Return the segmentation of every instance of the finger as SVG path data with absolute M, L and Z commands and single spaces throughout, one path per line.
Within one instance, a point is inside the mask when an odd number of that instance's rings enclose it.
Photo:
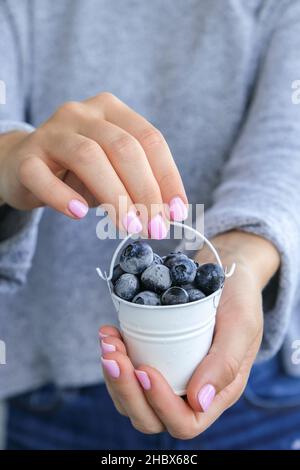
M 254 357 L 249 355 L 249 361 L 242 366 L 243 371 L 238 373 L 234 381 L 219 393 L 216 396 L 211 407 L 204 413 L 193 410 L 184 399 L 175 395 L 170 387 L 160 373 L 154 369 L 147 366 L 142 366 L 135 370 L 148 401 L 157 415 L 164 424 L 171 435 L 176 438 L 181 439 L 191 439 L 197 436 L 206 430 L 224 411 L 235 403 L 241 395 L 245 387 Z
M 119 338 L 113 337 L 106 337 L 108 338 L 101 339 L 100 342 L 100 346 L 103 354 L 107 352 L 110 352 L 117 351 L 121 353 L 126 355 L 127 353 L 125 345 Z
M 19 177 L 21 182 L 27 190 L 28 190 L 40 201 L 44 204 L 74 219 L 79 219 L 85 216 L 88 211 L 88 205 L 85 199 L 78 193 L 66 185 L 66 184 L 53 174 L 45 162 L 37 156 L 32 156 L 27 158 L 21 163 L 19 171 Z
M 102 361 L 106 383 L 112 396 L 117 399 L 125 410 L 135 428 L 145 433 L 157 433 L 162 431 L 164 427 L 149 405 L 141 389 L 134 373 L 134 369 L 128 357 L 117 351 L 106 353 L 102 356 Z
M 141 145 L 146 155 L 155 178 L 159 186 L 163 202 L 170 205 L 172 220 L 184 220 L 187 216 L 187 199 L 183 183 L 177 167 L 175 163 L 168 145 L 161 133 L 143 117 L 129 107 L 116 97 L 110 94 L 103 94 L 86 101 L 93 106 L 99 106 L 99 102 L 104 108 L 104 115 L 107 120 L 126 131 L 136 139 Z
M 248 379 L 253 363 L 260 340 L 259 336 L 258 336 L 249 351 L 242 365 L 242 366 L 233 382 L 219 392 L 215 397 L 210 407 L 204 413 L 200 413 L 199 426 L 199 432 L 203 432 L 215 422 L 220 417 L 223 412 L 237 402 L 241 396 L 247 384 Z
M 101 338 L 102 339 L 107 337 L 110 336 L 118 338 L 122 340 L 122 337 L 120 331 L 115 327 L 111 325 L 104 325 L 99 328 L 99 338 Z
M 188 400 L 193 409 L 206 411 L 209 407 L 214 399 L 215 395 L 227 386 L 234 381 L 251 346 L 255 342 L 257 335 L 256 322 L 254 313 L 255 311 L 241 306 L 241 310 L 229 311 L 220 312 L 217 318 L 216 331 L 212 346 L 208 354 L 199 365 L 188 384 L 187 395 Z
M 181 439 L 191 439 L 199 434 L 200 425 L 199 424 L 200 414 L 193 411 L 183 398 L 176 395 L 162 375 L 157 370 L 150 367 L 142 365 L 135 370 L 136 375 L 144 392 L 148 402 L 155 413 L 173 437 Z
M 160 238 L 158 235 L 161 231 L 161 239 L 166 237 L 167 232 L 166 223 L 162 198 L 160 188 L 152 170 L 146 155 L 140 143 L 131 135 L 119 127 L 109 122 L 102 119 L 87 119 L 82 123 L 81 132 L 98 143 L 105 152 L 133 202 L 139 210 L 141 219 L 145 229 L 149 224 L 150 234 L 153 238 Z M 153 219 L 159 221 L 161 228 L 155 226 L 151 231 L 152 223 L 149 223 Z
M 111 388 L 107 382 L 106 383 L 107 390 L 118 412 L 122 415 L 128 417 L 128 415 L 124 407 L 121 403 L 118 397 Z M 102 355 L 101 358 L 102 360 Z M 103 364 L 102 367 L 103 369 Z
M 84 136 L 78 134 L 54 132 L 47 134 L 48 138 L 44 139 L 47 152 L 52 156 L 52 158 L 66 168 L 72 170 L 99 202 L 104 206 L 113 222 L 121 229 L 131 233 L 137 233 L 141 231 L 142 227 L 140 220 L 136 215 L 136 209 L 126 189 L 113 168 L 104 152 L 96 142 Z
M 66 185 L 70 187 L 75 191 L 79 193 L 87 202 L 90 208 L 98 207 L 99 203 L 82 182 L 78 178 L 73 172 L 69 170 L 63 169 L 60 173 L 60 175 L 56 173 L 56 176 L 60 178 Z

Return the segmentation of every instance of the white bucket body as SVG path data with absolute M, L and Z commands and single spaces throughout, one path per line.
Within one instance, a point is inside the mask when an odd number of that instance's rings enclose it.
M 127 349 L 128 354 L 134 366 L 148 365 L 157 369 L 166 379 L 176 394 L 185 395 L 188 382 L 196 368 L 208 352 L 211 345 L 214 330 L 216 311 L 222 290 L 220 289 L 210 296 L 195 302 L 185 304 L 168 306 L 145 306 L 124 301 L 112 293 L 112 298 L 118 314 L 121 330 Z

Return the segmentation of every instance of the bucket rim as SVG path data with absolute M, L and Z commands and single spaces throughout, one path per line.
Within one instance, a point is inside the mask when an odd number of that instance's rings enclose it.
M 218 295 L 216 294 L 221 294 L 224 286 L 223 286 L 219 288 L 219 289 L 208 296 L 193 302 L 189 302 L 181 304 L 169 305 L 146 305 L 134 303 L 123 299 L 115 294 L 112 290 L 111 293 L 112 298 L 117 300 L 118 302 L 123 303 L 129 305 L 134 308 L 146 309 L 159 309 L 163 308 L 164 310 L 168 309 L 172 309 L 180 307 L 181 308 L 185 308 L 189 307 L 203 303 L 209 299 L 212 299 Z

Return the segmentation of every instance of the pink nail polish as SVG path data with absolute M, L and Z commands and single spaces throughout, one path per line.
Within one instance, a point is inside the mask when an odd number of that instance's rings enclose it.
M 136 370 L 134 371 L 143 389 L 147 390 L 151 389 L 151 383 L 148 374 L 144 371 Z
M 202 387 L 200 391 L 198 393 L 198 399 L 199 403 L 203 410 L 204 412 L 208 409 L 212 402 L 215 396 L 216 392 L 214 386 L 210 384 L 206 384 L 206 385 Z
M 87 213 L 89 208 L 87 208 L 89 207 L 81 202 L 82 201 L 77 200 L 73 199 L 75 200 L 71 200 L 68 205 L 68 208 L 72 214 L 79 218 L 83 218 Z
M 172 198 L 169 204 L 170 216 L 171 220 L 176 221 L 182 221 L 186 219 L 188 215 L 188 210 L 186 206 L 180 197 L 176 197 Z
M 106 343 L 102 340 L 101 341 L 101 346 L 103 353 L 116 351 L 116 347 L 112 344 Z
M 140 220 L 137 216 L 133 211 L 129 211 L 123 218 L 123 225 L 125 229 L 128 233 L 133 234 L 138 233 L 142 231 L 142 224 Z
M 158 239 L 158 240 L 166 238 L 168 232 L 166 226 L 162 217 L 159 213 L 156 216 L 151 219 L 148 225 L 148 227 L 149 235 L 154 239 Z
M 109 335 L 102 333 L 100 329 L 99 331 L 98 334 L 99 332 L 99 337 L 100 339 L 108 337 Z
M 120 369 L 116 361 L 114 360 L 109 359 L 105 359 L 102 357 L 101 356 L 101 360 L 104 368 L 112 378 L 118 378 L 120 375 Z

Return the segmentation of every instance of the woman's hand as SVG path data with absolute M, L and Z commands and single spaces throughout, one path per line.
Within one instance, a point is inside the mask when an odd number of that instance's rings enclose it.
M 126 353 L 126 348 L 117 329 L 111 326 L 101 327 L 100 334 L 103 354 L 102 360 L 107 388 L 119 412 L 129 417 L 134 427 L 144 433 L 156 433 L 166 430 L 174 437 L 182 439 L 191 439 L 204 431 L 229 407 L 239 399 L 246 385 L 250 371 L 260 346 L 263 330 L 262 289 L 277 270 L 279 266 L 279 255 L 272 244 L 257 236 L 239 232 L 231 232 L 217 237 L 213 242 L 220 254 L 224 265 L 231 265 L 234 260 L 237 265 L 234 275 L 226 281 L 218 309 L 215 333 L 212 346 L 208 354 L 199 365 L 188 385 L 187 396 L 183 398 L 175 395 L 166 381 L 157 370 L 143 364 L 135 371 Z M 211 255 L 204 249 L 199 252 L 198 261 L 203 262 L 212 261 Z
M 0 199 L 18 209 L 31 209 L 38 206 L 47 205 L 72 218 L 81 218 L 87 213 L 88 207 L 103 204 L 116 226 L 131 233 L 141 232 L 148 233 L 154 238 L 163 238 L 167 232 L 165 224 L 169 214 L 175 220 L 183 220 L 187 214 L 187 200 L 181 178 L 166 141 L 158 130 L 144 118 L 135 112 L 110 93 L 104 93 L 82 102 L 68 102 L 63 105 L 43 124 L 34 133 L 14 132 L 0 135 Z M 168 204 L 169 211 L 164 210 L 163 204 Z M 135 216 L 138 209 L 140 216 Z

